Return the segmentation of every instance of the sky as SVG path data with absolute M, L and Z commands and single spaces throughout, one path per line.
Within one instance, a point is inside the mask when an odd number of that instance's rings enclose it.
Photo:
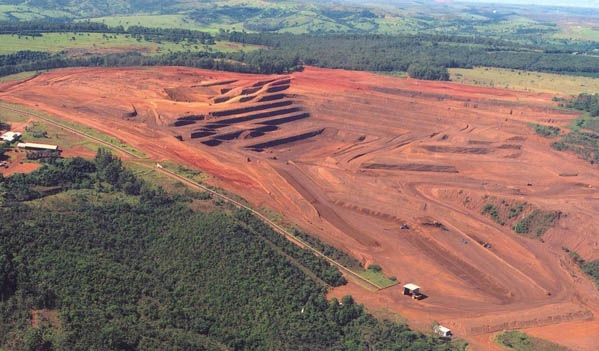
M 456 0 L 456 2 L 486 3 L 498 3 L 521 4 L 544 5 L 560 6 L 569 7 L 586 7 L 599 8 L 599 0 L 519 0 Z

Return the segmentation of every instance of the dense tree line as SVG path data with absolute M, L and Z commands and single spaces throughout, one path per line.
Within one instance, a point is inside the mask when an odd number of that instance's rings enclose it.
M 588 112 L 590 113 L 593 118 L 599 116 L 599 93 L 590 94 L 583 93 L 572 99 L 566 101 L 566 107 Z
M 37 62 L 42 62 L 50 59 L 54 56 L 46 52 L 34 51 L 26 50 L 24 51 L 19 51 L 15 53 L 3 55 L 0 55 L 0 68 L 30 64 Z
M 42 21 L 24 21 L 20 22 L 14 21 L 0 21 L 0 34 L 18 34 L 37 33 L 60 32 L 78 32 L 101 33 L 124 33 L 124 29 L 122 26 L 110 27 L 103 23 L 86 21 L 65 21 L 61 20 L 51 21 L 46 20 Z
M 219 39 L 242 43 L 263 45 L 269 48 L 250 52 L 223 53 L 219 52 L 179 52 L 156 56 L 144 56 L 136 53 L 72 58 L 60 53 L 54 55 L 36 52 L 21 52 L 0 57 L 6 63 L 0 66 L 0 75 L 29 71 L 76 66 L 178 65 L 250 73 L 285 73 L 300 69 L 303 64 L 323 67 L 370 71 L 408 71 L 412 77 L 423 79 L 448 80 L 447 68 L 471 68 L 475 66 L 484 66 L 539 71 L 588 75 L 599 75 L 598 57 L 577 55 L 555 49 L 539 47 L 529 47 L 508 41 L 479 37 L 436 35 L 396 35 L 334 34 L 308 35 L 232 32 L 221 31 L 218 35 Z M 215 43 L 215 37 L 205 32 L 177 29 L 163 29 L 132 26 L 126 30 L 121 27 L 110 28 L 104 25 L 90 22 L 66 23 L 26 22 L 0 24 L 0 31 L 19 33 L 50 31 L 85 31 L 129 34 L 139 39 L 162 41 L 199 43 L 209 45 Z
M 545 53 L 542 47 L 529 47 L 507 41 L 478 37 L 422 35 L 382 35 L 348 34 L 297 35 L 291 34 L 230 32 L 221 31 L 219 38 L 242 43 L 265 45 L 276 51 L 296 54 L 305 64 L 333 68 L 373 71 L 407 71 L 411 64 L 416 64 L 433 67 L 458 68 L 471 68 L 475 66 L 484 66 L 548 72 L 594 74 L 599 73 L 599 61 L 598 57 L 558 52 L 552 52 L 549 48 Z
M 410 77 L 412 78 L 428 80 L 435 80 L 448 81 L 450 77 L 447 68 L 442 66 L 432 66 L 427 64 L 421 65 L 423 64 L 414 63 L 409 66 L 407 71 Z
M 110 27 L 101 23 L 86 21 L 75 22 L 67 21 L 36 21 L 14 22 L 11 21 L 7 22 L 0 22 L 0 34 L 12 34 L 24 36 L 39 36 L 45 33 L 99 33 L 128 34 L 140 39 L 142 38 L 148 41 L 159 41 L 178 42 L 185 41 L 210 45 L 214 44 L 214 38 L 210 33 L 194 30 L 171 28 L 154 28 L 139 26 L 130 26 L 126 29 L 122 26 L 118 26 Z
M 63 53 L 53 54 L 34 52 L 26 54 L 22 52 L 9 55 L 0 55 L 0 61 L 4 60 L 9 61 L 17 57 L 33 57 L 38 54 L 39 59 L 23 61 L 12 65 L 0 66 L 0 76 L 8 75 L 23 72 L 45 70 L 70 67 L 111 67 L 134 66 L 183 66 L 243 73 L 257 73 L 262 74 L 287 73 L 302 69 L 301 65 L 297 56 L 286 53 L 270 51 L 240 52 L 226 53 L 201 51 L 203 52 L 176 52 L 153 56 L 148 56 L 135 52 L 121 53 L 83 57 L 66 57 Z
M 94 160 L 75 159 L 57 160 L 28 175 L 16 175 L 0 180 L 4 198 L 0 213 L 0 341 L 0 347 L 9 350 L 328 350 L 453 350 L 462 348 L 432 337 L 410 331 L 405 325 L 376 320 L 348 296 L 340 300 L 325 300 L 326 287 L 313 280 L 289 257 L 302 257 L 288 247 L 283 255 L 272 237 L 249 220 L 240 221 L 224 212 L 201 213 L 192 211 L 186 204 L 187 199 L 170 195 L 137 179 L 128 180 L 141 183 L 139 195 L 128 195 L 122 190 L 129 176 L 119 160 L 106 152 L 100 152 Z M 23 201 L 11 196 L 16 183 L 27 184 L 34 192 L 51 186 L 60 187 L 61 194 Z M 31 309 L 58 311 L 59 321 L 41 321 L 35 328 L 31 324 Z

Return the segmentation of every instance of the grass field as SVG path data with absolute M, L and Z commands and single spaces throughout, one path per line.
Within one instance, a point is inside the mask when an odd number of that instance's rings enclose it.
M 61 149 L 71 148 L 76 145 L 81 145 L 87 143 L 87 140 L 81 136 L 69 132 L 54 125 L 46 123 L 42 121 L 35 121 L 27 125 L 29 131 L 24 131 L 23 140 L 27 142 L 30 142 L 59 145 Z M 46 131 L 46 136 L 40 136 L 35 134 L 39 131 Z
M 156 28 L 177 28 L 198 30 L 202 27 L 194 21 L 187 18 L 187 16 L 181 14 L 165 15 L 138 14 L 140 15 L 124 16 L 116 16 L 92 18 L 89 21 L 102 23 L 111 27 L 122 26 L 126 29 L 130 26 L 136 26 L 134 25 Z
M 0 77 L 0 83 L 30 78 L 35 76 L 39 74 L 41 72 L 35 71 L 31 71 L 29 72 L 24 72 L 11 75 L 5 76 Z
M 568 348 L 539 338 L 529 336 L 524 333 L 517 331 L 505 331 L 494 336 L 494 341 L 501 346 L 506 350 L 521 351 L 572 351 Z
M 141 15 L 121 16 L 115 16 L 92 18 L 89 20 L 91 21 L 105 24 L 111 27 L 122 26 L 126 29 L 130 26 L 140 26 L 156 28 L 176 28 L 193 30 L 197 30 L 214 34 L 218 33 L 220 29 L 229 30 L 238 30 L 243 29 L 243 25 L 239 24 L 215 23 L 214 25 L 210 24 L 209 25 L 198 23 L 188 18 L 185 14 L 160 15 L 146 14 L 148 15 L 140 14 Z
M 594 78 L 524 71 L 498 68 L 477 67 L 473 69 L 450 69 L 451 80 L 460 83 L 470 85 L 508 89 L 532 92 L 571 95 L 577 95 L 580 93 L 596 93 L 599 89 L 599 78 Z
M 23 130 L 23 141 L 58 145 L 62 149 L 68 149 L 77 146 L 81 146 L 96 152 L 100 145 L 92 141 L 81 136 L 65 130 L 57 126 L 36 118 L 25 113 L 17 112 L 9 110 L 0 109 L 0 120 L 9 124 L 16 123 L 23 123 L 27 122 L 25 126 L 30 130 L 28 131 Z M 42 131 L 46 131 L 46 136 L 36 135 Z
M 12 35 L 0 35 L 0 54 L 8 54 L 23 50 L 41 51 L 54 53 L 66 50 L 77 56 L 87 52 L 96 53 L 103 53 L 129 51 L 138 51 L 148 54 L 159 54 L 168 52 L 189 51 L 205 51 L 205 47 L 200 44 L 196 45 L 184 42 L 176 43 L 164 41 L 160 43 L 141 40 L 139 41 L 129 35 L 94 33 L 44 33 L 42 37 L 36 37 Z M 209 47 L 213 51 L 229 52 L 242 50 L 246 51 L 255 50 L 261 48 L 260 46 L 235 43 L 221 41 Z
M 383 271 L 375 271 L 370 269 L 366 269 L 361 271 L 355 271 L 356 274 L 370 282 L 375 284 L 381 288 L 385 288 L 393 286 L 399 283 L 396 279 L 390 278 L 384 275 Z
M 39 20 L 49 18 L 69 18 L 73 16 L 70 13 L 58 10 L 47 10 L 39 8 L 20 5 L 0 5 L 0 21 L 17 20 L 22 21 L 35 20 Z
M 209 177 L 205 174 L 197 170 L 191 169 L 187 167 L 171 161 L 164 161 L 159 164 L 165 169 L 186 178 L 198 183 L 201 183 Z
M 573 39 L 584 40 L 599 41 L 599 29 L 590 25 L 585 25 L 569 23 L 567 24 L 562 24 L 559 32 L 554 35 L 555 38 L 566 39 Z

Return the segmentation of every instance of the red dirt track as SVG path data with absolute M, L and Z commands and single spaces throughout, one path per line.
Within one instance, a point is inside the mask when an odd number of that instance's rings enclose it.
M 550 149 L 551 140 L 534 135 L 530 122 L 565 127 L 577 116 L 556 108 L 552 96 L 382 76 L 368 73 L 312 68 L 286 76 L 245 75 L 183 68 L 162 68 L 69 69 L 50 72 L 19 84 L 0 85 L 0 99 L 29 106 L 104 131 L 138 148 L 157 161 L 170 160 L 210 173 L 212 183 L 242 195 L 256 206 L 271 208 L 314 235 L 358 257 L 365 264 L 378 263 L 388 275 L 396 276 L 402 284 L 373 293 L 351 283 L 330 292 L 334 297 L 350 293 L 372 310 L 387 310 L 406 316 L 413 327 L 425 329 L 436 320 L 471 342 L 476 350 L 488 350 L 489 334 L 506 329 L 528 329 L 534 335 L 580 350 L 595 350 L 599 334 L 599 292 L 561 249 L 576 250 L 585 260 L 599 259 L 599 204 L 597 168 L 571 155 Z M 560 220 L 539 240 L 522 237 L 480 213 L 488 197 L 524 202 L 545 211 L 561 211 Z M 418 284 L 429 298 L 417 302 L 403 296 L 401 285 L 409 282 Z M 476 241 L 491 242 L 493 248 L 485 248 Z M 409 230 L 399 228 L 407 222 Z

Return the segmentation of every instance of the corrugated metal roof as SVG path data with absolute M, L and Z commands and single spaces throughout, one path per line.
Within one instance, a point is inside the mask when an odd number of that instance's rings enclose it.
M 30 143 L 19 143 L 18 142 L 17 147 L 22 148 L 31 148 L 40 149 L 53 150 L 57 150 L 59 146 L 55 145 L 46 144 Z

